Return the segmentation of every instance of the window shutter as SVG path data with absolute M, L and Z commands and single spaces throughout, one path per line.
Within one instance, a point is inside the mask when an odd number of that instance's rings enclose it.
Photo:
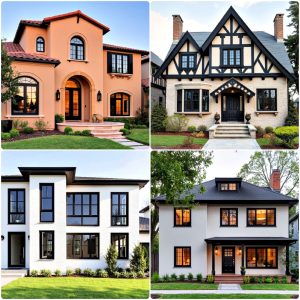
M 129 74 L 133 74 L 133 56 L 134 55 L 130 54 L 128 56 L 128 72 Z
M 108 52 L 107 55 L 107 71 L 108 73 L 112 73 L 112 53 Z

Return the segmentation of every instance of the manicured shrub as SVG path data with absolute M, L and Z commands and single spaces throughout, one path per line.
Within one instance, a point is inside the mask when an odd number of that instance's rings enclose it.
M 117 270 L 117 262 L 118 254 L 116 249 L 114 245 L 110 245 L 105 256 L 105 258 L 107 266 L 107 271 L 109 274 L 110 275 Z
M 130 260 L 130 267 L 132 271 L 137 272 L 145 272 L 147 266 L 146 257 L 145 251 L 143 246 L 141 245 L 136 245 L 133 250 L 132 256 Z
M 268 277 L 270 276 L 266 277 L 265 276 L 264 283 L 272 283 L 273 281 L 272 277 Z
M 187 128 L 188 132 L 193 133 L 196 131 L 196 126 L 190 126 Z
M 132 132 L 128 129 L 124 128 L 122 129 L 120 129 L 120 133 L 121 131 L 124 136 L 131 134 L 130 133 Z
M 64 122 L 64 116 L 61 114 L 55 114 L 55 123 L 60 123 Z
M 185 274 L 180 274 L 179 276 L 179 280 L 182 281 L 186 280 L 185 279 Z
M 285 121 L 285 125 L 288 126 L 299 126 L 299 114 L 295 106 L 294 105 L 293 101 L 290 100 L 288 106 L 288 115 Z
M 73 134 L 79 136 L 81 135 L 81 131 L 77 130 L 76 132 L 75 130 Z
M 163 282 L 169 282 L 170 280 L 170 276 L 167 274 L 163 275 L 162 278 Z
M 191 136 L 186 136 L 183 141 L 183 146 L 186 147 L 190 147 L 192 144 L 193 146 L 194 138 Z
M 207 283 L 214 283 L 214 276 L 210 274 L 208 275 L 207 276 L 207 280 L 206 278 Z
M 30 271 L 30 276 L 33 277 L 37 277 L 38 275 L 38 271 L 33 269 L 33 270 Z
M 130 268 L 126 268 L 125 271 L 127 272 L 131 272 L 131 269 Z
M 208 130 L 207 127 L 208 126 L 203 125 L 199 125 L 197 129 L 197 131 L 199 131 L 200 133 L 200 131 L 204 132 Z
M 47 126 L 48 122 L 46 123 L 45 121 L 41 120 L 37 120 L 35 123 L 35 125 L 38 131 L 45 131 Z
M 260 126 L 255 126 L 256 130 L 256 133 L 258 137 L 262 137 L 264 133 L 265 133 L 263 128 Z
M 120 278 L 121 277 L 121 273 L 117 271 L 113 272 L 113 277 L 116 278 Z
M 52 271 L 47 269 L 43 269 L 40 271 L 40 275 L 43 277 L 51 277 L 52 272 L 50 272 Z
M 293 141 L 298 135 L 299 137 L 299 127 L 297 126 L 286 126 L 282 127 L 279 127 L 274 130 L 275 135 L 279 138 L 283 140 L 284 144 L 289 148 L 293 148 Z
M 244 276 L 243 279 L 243 283 L 245 284 L 249 284 L 250 282 L 250 277 L 248 276 Z
M 79 268 L 75 268 L 74 272 L 76 276 L 77 275 L 81 275 L 81 269 Z
M 279 147 L 283 145 L 284 142 L 281 139 L 274 135 L 272 135 L 270 139 L 270 144 L 274 146 L 279 146 Z
M 200 273 L 199 273 L 196 275 L 197 281 L 202 282 L 203 278 L 202 274 Z
M 281 279 L 281 283 L 283 284 L 287 284 L 288 283 L 288 279 L 287 276 L 282 276 Z
M 119 268 L 118 266 L 117 271 L 121 273 L 124 272 L 124 269 L 120 267 Z
M 188 277 L 188 280 L 193 280 L 193 278 L 194 278 L 192 273 L 189 273 L 187 277 Z
M 166 127 L 164 122 L 167 116 L 167 113 L 166 108 L 158 104 L 157 104 L 152 107 L 151 118 L 151 131 L 154 132 L 158 132 L 165 131 Z
M 273 127 L 269 126 L 268 125 L 265 129 L 265 133 L 268 134 L 275 132 L 274 131 Z
M 197 132 L 193 133 L 193 137 L 196 138 L 205 138 L 205 136 L 204 132 L 200 131 L 201 132 Z
M 25 127 L 23 130 L 24 133 L 26 134 L 30 134 L 34 132 L 34 129 L 31 127 Z
M 1 133 L 1 139 L 4 140 L 9 140 L 11 137 L 10 133 L 6 132 L 8 133 Z
M 258 276 L 257 279 L 257 283 L 261 284 L 264 283 L 264 278 L 262 276 Z
M 172 281 L 177 281 L 177 277 L 178 278 L 176 274 L 174 272 L 172 275 L 171 273 L 171 277 L 170 275 Z
M 138 125 L 134 125 L 133 128 L 140 129 L 146 129 L 149 127 L 147 125 L 139 124 Z
M 254 276 L 250 276 L 250 283 L 256 283 L 257 282 L 257 278 Z
M 83 275 L 89 277 L 91 277 L 93 273 L 93 270 L 89 268 L 87 268 L 83 270 Z
M 135 279 L 136 277 L 137 279 L 137 273 L 133 271 L 129 272 L 129 278 Z
M 54 275 L 58 277 L 62 275 L 62 274 L 61 270 L 57 269 L 54 271 Z
M 140 278 L 144 278 L 145 277 L 145 273 L 141 271 L 137 272 L 137 277 Z
M 121 277 L 126 279 L 130 278 L 130 272 L 125 271 L 121 273 Z
M 67 269 L 66 272 L 66 276 L 72 276 L 74 272 L 73 271 L 72 269 Z
M 16 129 L 11 129 L 9 133 L 10 133 L 11 138 L 14 138 L 19 136 L 20 134 L 18 130 Z
M 101 269 L 97 272 L 97 276 L 101 278 L 107 278 L 108 276 L 108 272 L 104 270 L 101 270 Z
M 82 136 L 90 136 L 91 135 L 91 131 L 86 129 L 87 130 L 83 130 L 81 133 Z
M 28 121 L 20 121 L 19 126 L 20 130 L 23 131 L 24 131 L 24 128 L 27 127 L 28 127 Z
M 20 125 L 21 121 L 22 120 L 15 119 L 17 120 L 13 120 L 13 124 L 12 125 L 13 129 L 18 129 Z
M 279 277 L 277 276 L 273 276 L 273 282 L 274 284 L 278 284 L 279 282 Z
M 66 126 L 64 130 L 64 134 L 69 135 L 73 133 L 73 129 L 71 127 L 67 126 Z
M 178 114 L 176 114 L 172 116 L 169 116 L 165 119 L 164 124 L 167 131 L 174 132 L 181 132 L 186 127 L 188 123 L 188 119 L 186 116 Z
M 156 272 L 155 271 L 152 275 L 151 280 L 153 283 L 159 282 L 160 281 L 160 277 L 158 273 Z

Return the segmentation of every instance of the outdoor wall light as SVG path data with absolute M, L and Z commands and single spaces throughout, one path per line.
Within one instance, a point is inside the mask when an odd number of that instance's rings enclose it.
M 217 254 L 218 256 L 218 247 L 216 247 L 214 251 L 216 256 Z
M 240 246 L 238 250 L 239 255 L 243 254 L 242 253 L 242 248 Z
M 56 101 L 59 101 L 60 99 L 60 92 L 58 89 L 56 92 Z
M 28 235 L 28 240 L 30 240 L 30 235 Z
M 4 235 L 1 235 L 1 239 L 3 242 L 4 238 Z
M 97 93 L 97 100 L 99 103 L 102 99 L 102 95 L 100 91 L 100 89 Z

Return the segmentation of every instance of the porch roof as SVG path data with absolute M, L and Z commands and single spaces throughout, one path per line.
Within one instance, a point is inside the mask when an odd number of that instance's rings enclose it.
M 224 244 L 229 244 L 234 245 L 238 244 L 251 245 L 288 245 L 296 242 L 298 240 L 296 239 L 281 237 L 212 237 L 214 238 L 209 238 L 205 239 L 206 243 L 211 244 L 219 245 Z
M 230 79 L 222 85 L 217 88 L 217 89 L 210 93 L 211 96 L 216 97 L 218 96 L 218 94 L 230 88 L 235 88 L 245 93 L 250 97 L 256 96 L 255 95 L 255 93 L 251 90 L 245 86 L 235 79 L 233 78 Z

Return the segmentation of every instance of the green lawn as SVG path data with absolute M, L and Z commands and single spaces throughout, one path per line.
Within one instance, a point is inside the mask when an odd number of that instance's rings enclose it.
M 276 294 L 175 294 L 177 295 L 172 294 L 168 294 L 166 295 L 159 295 L 160 300 L 161 299 L 287 299 L 296 298 L 292 296 L 294 295 Z
M 172 146 L 182 145 L 185 138 L 185 136 L 179 135 L 151 135 L 151 145 L 156 147 L 161 146 L 165 147 Z M 204 145 L 207 141 L 207 139 L 205 138 L 194 138 L 193 143 L 199 145 Z
M 132 129 L 130 134 L 127 136 L 126 137 L 131 140 L 142 143 L 142 144 L 149 145 L 149 130 L 148 128 L 146 129 Z
M 2 148 L 5 149 L 131 149 L 128 147 L 120 144 L 108 139 L 101 139 L 93 137 L 74 136 L 60 135 L 54 135 L 50 136 L 40 137 L 10 142 L 2 143 Z
M 19 298 L 33 299 L 42 298 L 44 299 L 63 298 L 67 299 L 72 298 L 104 298 L 108 299 L 113 298 L 148 298 L 149 292 L 149 279 L 122 279 L 100 278 L 69 277 L 51 278 L 39 278 L 25 277 L 12 282 L 2 287 L 2 298 L 7 299 Z
M 260 147 L 263 146 L 271 146 L 270 139 L 264 138 L 260 138 L 256 139 L 256 140 Z M 298 137 L 294 139 L 294 143 L 297 144 L 299 144 L 299 137 Z M 285 149 L 283 145 L 282 147 L 284 149 Z
M 297 284 L 244 284 L 240 286 L 243 288 L 241 289 L 248 290 L 291 290 L 298 291 L 299 289 L 299 285 Z
M 152 283 L 151 285 L 151 289 L 154 290 L 214 290 L 218 289 L 218 284 L 212 284 L 198 283 L 178 282 L 174 282 L 172 283 Z

